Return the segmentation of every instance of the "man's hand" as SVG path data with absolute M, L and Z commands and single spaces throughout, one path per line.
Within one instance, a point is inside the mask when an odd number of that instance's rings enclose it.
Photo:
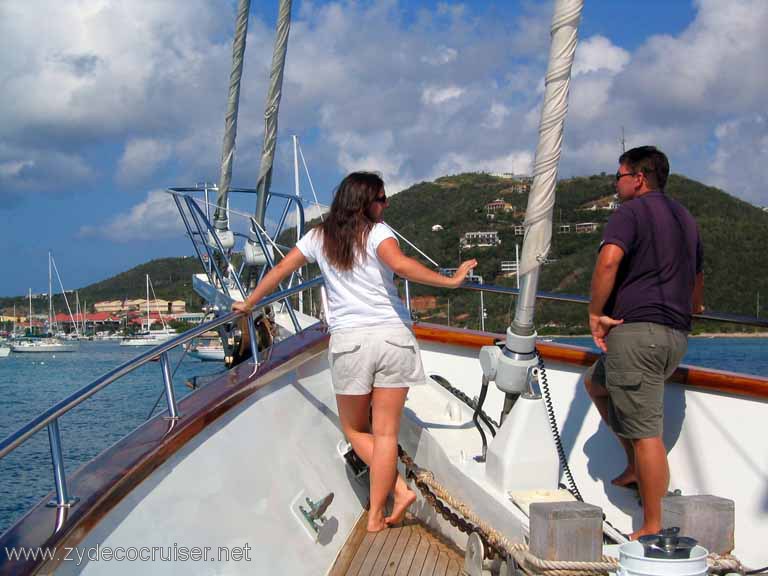
M 590 314 L 589 317 L 590 328 L 593 339 L 597 347 L 604 352 L 607 352 L 607 345 L 605 339 L 612 328 L 623 323 L 623 320 L 617 320 L 605 315 Z

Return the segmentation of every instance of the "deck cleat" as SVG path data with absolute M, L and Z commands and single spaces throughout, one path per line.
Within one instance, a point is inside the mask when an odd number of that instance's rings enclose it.
M 314 502 L 308 497 L 305 498 L 306 507 L 300 504 L 298 508 L 302 515 L 307 525 L 314 533 L 316 538 L 319 536 L 321 530 L 328 520 L 324 515 L 331 504 L 335 494 L 331 492 L 324 497 Z

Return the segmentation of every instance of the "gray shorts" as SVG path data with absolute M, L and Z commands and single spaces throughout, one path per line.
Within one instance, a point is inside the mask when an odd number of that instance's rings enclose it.
M 665 382 L 673 373 L 687 351 L 687 332 L 654 323 L 641 322 L 624 324 L 614 327 L 609 333 L 606 340 L 608 351 L 585 374 L 592 382 L 607 389 L 610 409 L 610 425 L 617 435 L 630 439 L 647 438 L 661 436 L 663 431 L 663 403 Z
M 335 394 L 352 395 L 371 394 L 373 387 L 400 388 L 425 383 L 425 378 L 418 343 L 412 331 L 406 325 L 371 328 L 362 328 L 342 330 L 331 334 L 328 354 Z

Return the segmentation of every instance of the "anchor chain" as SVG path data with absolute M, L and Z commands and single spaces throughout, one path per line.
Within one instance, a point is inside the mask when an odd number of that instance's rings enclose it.
M 468 535 L 474 532 L 478 534 L 483 544 L 486 558 L 492 559 L 494 553 L 502 558 L 506 557 L 504 550 L 492 543 L 482 529 L 455 512 L 440 499 L 420 476 L 420 472 L 432 475 L 432 473 L 421 469 L 402 447 L 398 444 L 398 455 L 406 470 L 406 477 L 414 482 L 427 503 L 435 509 L 441 516 L 445 520 L 460 531 Z
M 471 398 L 461 390 L 451 385 L 449 381 L 441 377 L 436 378 L 432 375 L 432 380 L 438 384 L 458 399 L 474 410 L 478 409 L 476 400 Z M 484 421 L 489 422 L 497 429 L 501 427 L 501 425 L 481 409 L 478 412 L 480 416 Z
M 435 479 L 431 471 L 420 468 L 399 444 L 398 454 L 406 469 L 406 476 L 414 482 L 428 503 L 447 521 L 461 531 L 467 534 L 474 532 L 481 538 L 485 551 L 485 558 L 490 559 L 498 557 L 507 561 L 513 561 L 528 573 L 543 574 L 550 576 L 603 576 L 607 573 L 616 571 L 618 567 L 617 559 L 604 557 L 598 562 L 552 561 L 543 560 L 531 554 L 526 544 L 512 542 L 481 519 L 464 504 L 450 495 Z M 459 511 L 454 512 L 452 507 Z

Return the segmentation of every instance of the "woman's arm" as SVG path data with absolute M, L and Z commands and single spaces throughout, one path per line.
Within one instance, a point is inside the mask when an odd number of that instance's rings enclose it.
M 475 259 L 462 262 L 453 277 L 447 277 L 427 268 L 415 260 L 403 254 L 395 238 L 387 238 L 378 245 L 377 254 L 381 261 L 401 277 L 414 282 L 442 288 L 456 288 L 461 285 L 468 274 L 478 263 Z
M 307 264 L 307 260 L 298 248 L 294 247 L 288 253 L 277 265 L 266 274 L 253 291 L 243 302 L 235 302 L 232 307 L 233 311 L 250 312 L 254 305 L 274 291 L 282 280 L 299 268 Z

